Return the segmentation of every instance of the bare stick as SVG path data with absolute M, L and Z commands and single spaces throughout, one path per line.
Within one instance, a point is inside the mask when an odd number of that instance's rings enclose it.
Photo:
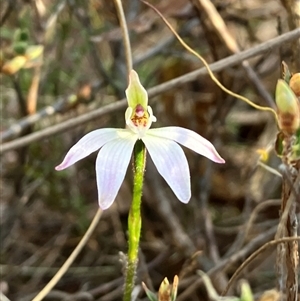
M 228 258 L 223 259 L 219 262 L 212 268 L 206 273 L 209 277 L 213 275 L 221 270 L 226 271 L 230 266 L 230 268 L 237 262 L 242 260 L 254 251 L 263 244 L 270 240 L 274 235 L 276 231 L 276 227 L 272 227 L 264 232 L 265 233 L 260 234 L 253 239 L 246 245 Z M 202 278 L 196 278 L 195 281 L 190 282 L 188 288 L 177 297 L 176 301 L 181 301 L 188 300 L 188 296 L 191 294 L 202 284 L 203 280 Z
M 98 109 L 53 126 L 47 128 L 10 142 L 0 145 L 0 154 L 1 154 L 10 150 L 17 149 L 27 145 L 35 141 L 38 141 L 73 128 L 91 121 L 111 112 L 125 108 L 127 101 L 123 99 L 115 103 L 110 104 Z M 296 29 L 287 33 L 249 49 L 223 59 L 209 65 L 211 71 L 218 72 L 232 66 L 234 66 L 240 63 L 244 60 L 266 52 L 274 51 L 278 47 L 288 41 L 296 39 L 300 37 L 300 29 Z M 175 87 L 178 87 L 208 73 L 207 68 L 203 67 L 192 72 L 188 73 L 159 85 L 155 86 L 148 90 L 149 98 L 159 95 Z
M 99 208 L 90 225 L 88 229 L 84 235 L 79 243 L 69 257 L 58 271 L 50 281 L 42 290 L 32 301 L 41 301 L 52 289 L 58 282 L 62 277 L 74 261 L 85 245 L 95 229 L 99 221 L 102 214 L 102 210 Z
M 177 39 L 182 45 L 185 49 L 197 57 L 204 65 L 207 69 L 209 75 L 212 81 L 222 90 L 228 94 L 247 103 L 249 105 L 259 110 L 272 112 L 277 122 L 277 114 L 274 109 L 273 109 L 269 107 L 263 107 L 256 104 L 247 98 L 241 95 L 235 93 L 225 87 L 216 77 L 208 64 L 204 58 L 195 51 L 183 41 L 183 40 L 172 26 L 162 14 L 154 6 L 147 2 L 142 0 L 142 2 L 143 2 L 150 7 L 161 17 L 164 22 L 169 28 L 174 35 L 175 35 Z
M 122 35 L 125 51 L 126 57 L 127 71 L 128 75 L 132 69 L 133 64 L 132 61 L 132 55 L 131 48 L 128 31 L 127 25 L 121 0 L 114 0 L 118 16 L 120 24 L 122 31 Z
M 200 8 L 198 9 L 204 10 L 210 21 L 214 29 L 219 37 L 224 43 L 228 49 L 232 53 L 239 53 L 240 51 L 239 47 L 237 43 L 230 33 L 224 21 L 217 10 L 213 4 L 210 0 L 196 0 L 196 5 Z M 248 78 L 251 82 L 254 87 L 257 91 L 265 100 L 270 107 L 275 108 L 275 105 L 272 98 L 265 88 L 262 84 L 259 78 L 255 72 L 250 65 L 246 60 L 242 62 L 242 66 L 244 69 Z
M 299 236 L 297 237 L 287 237 L 275 240 L 273 240 L 265 244 L 249 256 L 235 272 L 229 281 L 226 288 L 222 294 L 222 296 L 226 295 L 227 292 L 229 288 L 234 281 L 241 272 L 249 263 L 253 261 L 256 257 L 267 249 L 275 245 L 280 244 L 286 242 L 300 241 L 300 237 Z

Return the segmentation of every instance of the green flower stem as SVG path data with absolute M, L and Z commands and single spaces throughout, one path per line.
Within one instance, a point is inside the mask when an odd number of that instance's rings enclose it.
M 138 251 L 140 238 L 141 226 L 141 201 L 145 168 L 146 158 L 146 150 L 144 145 L 142 141 L 138 140 L 135 145 L 134 150 L 134 173 L 133 196 L 132 204 L 131 206 L 128 219 L 128 237 L 129 235 L 128 244 L 129 244 L 128 251 L 126 272 L 125 287 L 123 301 L 131 301 L 131 296 L 134 285 L 134 278 L 135 278 L 138 260 Z

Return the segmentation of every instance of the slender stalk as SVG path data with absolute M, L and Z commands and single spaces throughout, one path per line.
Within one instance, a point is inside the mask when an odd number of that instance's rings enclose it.
M 146 150 L 144 145 L 142 141 L 138 140 L 135 145 L 134 150 L 134 174 L 133 193 L 133 197 L 131 206 L 128 218 L 128 242 L 129 246 L 128 252 L 126 272 L 125 287 L 123 301 L 131 301 L 131 296 L 134 285 L 134 278 L 135 278 L 138 260 L 138 253 L 140 237 L 141 227 L 141 201 L 145 168 L 146 158 Z
M 88 229 L 82 238 L 79 243 L 69 257 L 58 271 L 50 281 L 39 293 L 32 301 L 39 301 L 43 300 L 58 282 L 69 268 L 83 248 L 94 231 L 99 221 L 102 214 L 102 210 L 99 208 L 92 221 Z
M 128 75 L 131 70 L 132 70 L 133 66 L 132 60 L 131 49 L 130 41 L 128 31 L 127 25 L 121 0 L 114 0 L 118 16 L 120 24 L 120 26 L 122 30 L 122 35 L 125 51 L 126 61 L 127 67 L 127 69 Z

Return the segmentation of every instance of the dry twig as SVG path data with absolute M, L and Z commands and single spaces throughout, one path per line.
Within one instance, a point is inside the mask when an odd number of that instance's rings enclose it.
M 107 105 L 106 106 L 74 118 L 57 125 L 52 126 L 40 131 L 1 145 L 0 150 L 0 154 L 15 149 L 25 146 L 33 142 L 41 140 L 73 128 L 86 123 L 99 117 L 117 110 L 124 109 L 127 103 L 125 99 L 123 99 L 115 103 Z M 300 37 L 300 29 L 296 29 L 284 34 L 269 41 L 267 41 L 250 49 L 241 52 L 223 59 L 210 65 L 211 72 L 217 72 L 229 67 L 236 65 L 246 59 L 263 53 L 267 51 L 273 50 L 288 41 L 296 39 Z M 175 87 L 178 87 L 184 84 L 192 81 L 199 77 L 207 74 L 207 70 L 204 67 L 194 71 L 173 79 L 165 83 L 153 87 L 148 90 L 149 98 L 153 97 L 169 90 Z

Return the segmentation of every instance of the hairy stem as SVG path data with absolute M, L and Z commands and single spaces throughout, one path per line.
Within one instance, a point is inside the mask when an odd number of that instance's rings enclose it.
M 133 197 L 131 206 L 128 218 L 128 233 L 129 237 L 128 242 L 128 256 L 127 261 L 125 287 L 123 301 L 131 301 L 131 296 L 134 285 L 134 278 L 135 278 L 138 260 L 138 251 L 140 238 L 141 226 L 141 201 L 145 168 L 146 158 L 146 150 L 144 145 L 142 141 L 138 140 L 134 148 L 134 176 Z

